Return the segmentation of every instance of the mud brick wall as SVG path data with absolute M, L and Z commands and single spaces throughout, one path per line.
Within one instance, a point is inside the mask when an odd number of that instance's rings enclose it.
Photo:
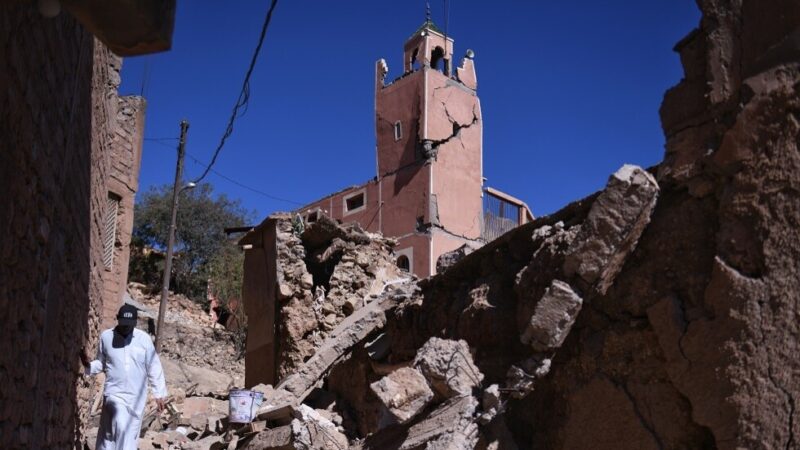
M 65 12 L 53 19 L 42 18 L 32 3 L 12 2 L 0 6 L 0 124 L 0 252 L 0 336 L 4 350 L 0 356 L 0 448 L 72 448 L 80 429 L 82 404 L 90 397 L 88 386 L 80 375 L 79 351 L 85 346 L 92 348 L 96 340 L 103 291 L 102 226 L 108 192 L 109 147 L 113 139 L 117 112 L 118 59 Z
M 119 200 L 117 213 L 113 255 L 111 266 L 104 269 L 104 298 L 101 325 L 105 328 L 114 326 L 116 314 L 123 301 L 123 295 L 126 288 L 130 254 L 130 244 L 132 231 L 135 195 L 138 189 L 138 179 L 141 160 L 146 102 L 144 98 L 137 96 L 122 96 L 117 99 L 116 125 L 109 153 L 109 174 L 107 185 L 109 194 Z

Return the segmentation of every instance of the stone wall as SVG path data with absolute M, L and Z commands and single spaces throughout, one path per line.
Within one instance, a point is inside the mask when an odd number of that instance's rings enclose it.
M 243 298 L 248 321 L 246 368 L 246 385 L 250 386 L 260 383 L 276 384 L 310 358 L 332 330 L 349 316 L 383 291 L 387 284 L 408 278 L 408 274 L 395 267 L 392 251 L 394 241 L 364 231 L 356 224 L 339 225 L 328 217 L 322 215 L 301 233 L 297 233 L 288 214 L 274 214 L 242 239 L 239 243 L 254 246 L 246 251 L 244 267 Z
M 118 103 L 119 60 L 65 12 L 53 19 L 44 19 L 31 2 L 13 2 L 0 6 L 0 84 L 7 86 L 0 90 L 0 186 L 3 205 L 0 215 L 0 335 L 5 350 L 0 359 L 0 448 L 72 448 L 80 432 L 83 404 L 93 393 L 81 375 L 80 352 L 84 347 L 94 352 L 104 291 L 103 282 L 102 238 L 110 169 L 110 150 L 115 134 Z

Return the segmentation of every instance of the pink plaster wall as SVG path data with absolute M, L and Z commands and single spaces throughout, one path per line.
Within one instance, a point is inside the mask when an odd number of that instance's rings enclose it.
M 470 239 L 477 239 L 481 238 L 482 208 L 482 124 L 480 104 L 475 93 L 437 72 L 432 71 L 429 77 L 428 126 L 429 138 L 435 141 L 447 140 L 439 145 L 436 160 L 433 164 L 433 195 L 436 201 L 439 225 L 450 233 Z M 458 125 L 458 131 L 454 133 L 454 124 Z
M 397 238 L 397 251 L 414 246 L 413 271 L 420 276 L 428 276 L 435 268 L 436 259 L 443 253 L 459 247 L 466 242 L 476 243 L 481 236 L 482 218 L 482 124 L 480 103 L 474 91 L 450 76 L 429 67 L 407 73 L 385 86 L 386 63 L 381 59 L 376 65 L 375 120 L 377 148 L 377 178 L 363 185 L 355 186 L 325 197 L 298 210 L 304 214 L 318 208 L 343 223 L 358 222 L 364 229 Z M 412 50 L 419 48 L 418 61 L 428 62 L 434 47 L 446 45 L 445 58 L 452 60 L 453 41 L 427 29 L 425 37 L 417 32 L 404 46 L 404 64 L 408 63 Z M 366 207 L 360 212 L 344 214 L 343 198 L 362 189 L 366 191 Z M 428 140 L 437 149 L 435 158 L 426 159 L 422 145 Z M 398 120 L 402 125 L 402 137 L 395 140 L 395 124 Z M 474 71 L 471 59 L 467 65 Z
M 413 163 L 417 160 L 417 145 L 419 133 L 424 86 L 421 72 L 417 72 L 400 79 L 388 86 L 380 88 L 376 93 L 376 133 L 378 153 L 378 173 L 382 176 L 396 171 L 400 168 Z M 394 133 L 394 125 L 396 121 L 400 121 L 402 125 L 403 137 L 395 142 Z

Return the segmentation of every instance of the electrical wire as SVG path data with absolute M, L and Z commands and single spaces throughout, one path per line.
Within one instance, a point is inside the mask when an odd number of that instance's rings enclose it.
M 305 204 L 295 201 L 275 196 L 251 187 L 243 184 L 225 175 L 210 167 L 192 155 L 187 152 L 186 154 L 192 161 L 201 166 L 206 167 L 207 171 L 212 173 L 238 186 L 265 197 L 274 200 L 302 206 Z
M 296 205 L 303 206 L 303 203 L 273 195 L 252 187 L 245 185 L 238 181 L 214 169 L 210 169 L 208 164 L 206 164 L 196 157 L 187 152 L 185 155 L 195 163 L 207 169 L 211 173 L 242 188 L 243 188 L 267 198 Z M 169 140 L 173 140 L 177 142 L 178 138 L 145 138 L 144 141 L 150 141 L 156 144 L 169 148 L 175 148 L 172 146 L 162 141 Z
M 242 88 L 236 103 L 233 109 L 225 131 L 205 171 L 196 179 L 192 182 L 198 183 L 208 175 L 215 163 L 228 137 L 232 134 L 234 122 L 240 115 L 239 109 L 244 108 L 243 115 L 246 110 L 250 95 L 250 78 L 253 71 L 263 44 L 266 33 L 272 17 L 273 12 L 277 4 L 277 0 L 272 0 L 271 4 L 267 12 L 261 31 L 257 45 L 254 52 L 243 82 Z

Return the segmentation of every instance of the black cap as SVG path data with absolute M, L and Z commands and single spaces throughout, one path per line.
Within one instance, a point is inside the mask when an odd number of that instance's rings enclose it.
M 137 324 L 138 312 L 137 308 L 128 304 L 124 304 L 119 310 L 117 315 L 118 323 L 121 325 L 129 325 L 134 326 Z

